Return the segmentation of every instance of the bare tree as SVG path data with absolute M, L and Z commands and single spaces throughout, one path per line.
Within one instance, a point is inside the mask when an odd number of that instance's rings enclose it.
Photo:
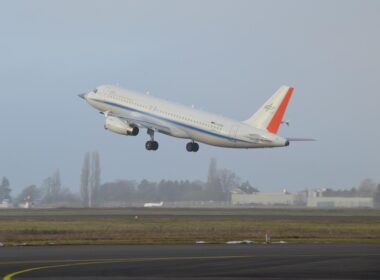
M 211 158 L 209 166 L 208 177 L 207 183 L 206 186 L 206 194 L 210 200 L 215 200 L 217 201 L 224 200 L 224 196 L 219 176 L 217 166 L 217 162 L 215 158 Z
M 376 191 L 377 187 L 376 183 L 370 179 L 364 179 L 360 184 L 358 188 L 359 194 L 362 195 L 372 196 Z
M 208 177 L 207 184 L 210 188 L 216 181 L 218 176 L 217 171 L 217 162 L 215 158 L 211 158 L 210 160 L 208 172 Z
M 97 194 L 99 190 L 100 184 L 100 174 L 101 176 L 100 159 L 99 154 L 98 152 L 94 152 L 92 153 L 91 164 L 91 173 L 89 181 L 89 207 L 92 207 L 94 203 L 97 199 Z
M 10 194 L 11 192 L 9 180 L 5 177 L 3 177 L 2 180 L 0 187 L 0 203 L 4 200 L 10 200 L 11 198 Z
M 28 201 L 31 205 L 35 205 L 36 201 L 40 199 L 41 193 L 41 192 L 37 186 L 35 185 L 30 185 L 26 187 L 25 187 L 18 196 L 16 201 L 19 203 L 25 202 Z
M 227 169 L 223 169 L 218 172 L 218 173 L 221 186 L 223 192 L 227 192 L 231 191 L 232 188 L 240 186 L 239 185 L 240 178 L 232 171 Z
M 58 198 L 61 191 L 61 183 L 60 172 L 58 168 L 55 173 L 54 173 L 52 177 L 52 182 L 51 189 L 50 191 L 53 198 L 55 201 Z
M 89 187 L 90 167 L 90 154 L 87 152 L 84 157 L 84 158 L 81 175 L 80 180 L 81 178 L 81 186 L 80 191 L 83 204 L 83 206 L 88 207 L 89 207 Z
M 41 188 L 42 195 L 44 203 L 53 203 L 58 202 L 61 198 L 60 199 L 61 191 L 61 184 L 60 173 L 58 169 L 53 175 L 46 178 L 43 182 Z
M 374 202 L 374 206 L 377 208 L 380 208 L 380 182 L 377 186 L 377 189 L 375 193 L 374 194 L 373 198 Z
M 40 188 L 41 188 L 42 196 L 43 199 L 42 199 L 44 203 L 51 203 L 53 199 L 52 198 L 52 192 L 53 186 L 52 188 L 53 183 L 52 176 L 51 178 L 50 176 L 45 179 L 44 179 Z

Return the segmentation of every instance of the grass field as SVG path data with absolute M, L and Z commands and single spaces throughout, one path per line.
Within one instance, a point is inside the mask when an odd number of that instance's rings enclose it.
M 0 242 L 6 245 L 29 244 L 134 244 L 193 243 L 200 240 L 212 243 L 220 243 L 233 240 L 252 240 L 263 243 L 265 234 L 269 233 L 273 242 L 282 240 L 291 243 L 380 243 L 380 210 L 325 210 L 291 209 L 179 209 L 159 208 L 155 209 L 133 208 L 115 209 L 8 209 L 0 209 Z

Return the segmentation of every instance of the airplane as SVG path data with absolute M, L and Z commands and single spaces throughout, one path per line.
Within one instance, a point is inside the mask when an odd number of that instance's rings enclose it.
M 214 146 L 232 148 L 262 148 L 285 147 L 292 141 L 310 141 L 314 139 L 298 138 L 285 138 L 277 134 L 281 123 L 289 123 L 282 120 L 294 89 L 288 86 L 281 86 L 259 109 L 256 113 L 246 120 L 241 122 L 215 114 L 210 113 L 164 100 L 147 94 L 143 94 L 112 85 L 102 85 L 87 93 L 78 94 L 85 101 L 105 116 L 104 128 L 115 133 L 128 136 L 135 136 L 139 134 L 140 129 L 146 129 L 150 139 L 146 142 L 145 146 L 148 151 L 156 151 L 159 145 L 154 137 L 156 132 L 179 138 L 190 139 L 185 148 L 189 152 L 196 152 L 200 149 L 198 142 Z
M 151 203 L 153 202 L 149 203 L 144 203 L 143 207 L 149 208 L 150 206 L 150 208 L 153 207 L 162 207 L 163 205 L 163 201 L 159 202 L 161 203 Z

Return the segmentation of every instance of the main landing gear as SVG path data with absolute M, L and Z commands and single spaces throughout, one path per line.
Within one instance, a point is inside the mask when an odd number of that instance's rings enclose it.
M 194 142 L 189 142 L 188 144 L 187 142 L 186 149 L 189 152 L 197 152 L 199 149 L 199 144 Z
M 156 151 L 158 149 L 159 145 L 157 141 L 154 141 L 154 130 L 150 129 L 148 129 L 147 133 L 148 133 L 151 139 L 151 140 L 146 142 L 145 146 L 148 151 L 153 150 L 151 151 Z
M 145 146 L 147 150 L 151 150 L 156 151 L 158 149 L 159 145 L 157 141 L 147 141 Z

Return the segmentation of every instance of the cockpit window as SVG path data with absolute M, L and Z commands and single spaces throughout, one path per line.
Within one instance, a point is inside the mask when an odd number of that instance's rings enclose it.
M 94 89 L 93 92 L 96 93 L 97 93 L 98 89 Z

